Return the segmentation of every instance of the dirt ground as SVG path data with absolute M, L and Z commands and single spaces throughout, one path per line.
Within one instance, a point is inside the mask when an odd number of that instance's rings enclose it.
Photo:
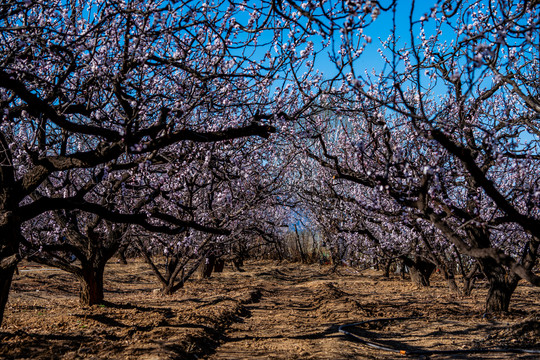
M 540 289 L 521 283 L 514 295 L 510 313 L 500 316 L 483 315 L 483 304 L 486 292 L 485 284 L 480 284 L 471 297 L 457 298 L 448 293 L 445 283 L 436 278 L 431 288 L 419 289 L 398 277 L 387 279 L 375 270 L 357 271 L 351 268 L 340 268 L 338 274 L 330 274 L 327 267 L 285 263 L 257 262 L 248 263 L 244 272 L 236 272 L 231 267 L 207 280 L 191 281 L 174 296 L 162 296 L 151 272 L 144 263 L 134 262 L 126 266 L 111 263 L 106 270 L 105 295 L 108 304 L 86 308 L 78 307 L 77 280 L 67 273 L 28 265 L 15 277 L 0 336 L 0 359 L 297 359 L 393 359 L 397 358 L 434 359 L 539 359 L 540 353 L 493 352 L 428 354 L 421 351 L 486 349 L 501 348 L 540 349 Z M 405 318 L 401 320 L 365 323 L 346 329 L 360 337 L 355 339 L 338 332 L 341 325 L 376 319 Z M 379 344 L 396 352 L 373 348 L 360 341 Z

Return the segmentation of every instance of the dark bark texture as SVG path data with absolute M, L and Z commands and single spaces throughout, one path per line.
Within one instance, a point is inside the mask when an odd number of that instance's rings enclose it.
M 105 264 L 99 264 L 95 267 L 83 268 L 81 272 L 78 276 L 80 283 L 81 287 L 80 292 L 80 304 L 84 306 L 89 306 L 103 303 L 104 299 L 104 285 L 103 281 Z
M 426 287 L 430 286 L 430 278 L 435 269 L 435 265 L 434 264 L 419 257 L 415 255 L 410 257 L 406 256 L 402 257 L 403 262 L 409 269 L 411 280 L 416 286 Z

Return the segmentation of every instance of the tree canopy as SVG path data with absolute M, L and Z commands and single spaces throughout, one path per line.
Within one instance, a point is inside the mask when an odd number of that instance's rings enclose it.
M 443 268 L 454 252 L 476 261 L 491 284 L 486 307 L 494 312 L 507 310 L 511 295 L 520 278 L 540 286 L 535 270 L 540 239 L 540 97 L 538 83 L 540 72 L 540 3 L 536 1 L 434 1 L 430 5 L 395 1 L 263 1 L 256 4 L 232 1 L 32 1 L 6 1 L 0 7 L 0 320 L 6 303 L 15 266 L 24 247 L 83 255 L 68 239 L 81 243 L 99 233 L 102 239 L 133 226 L 136 232 L 168 235 L 167 252 L 182 238 L 181 249 L 197 234 L 213 235 L 213 245 L 250 235 L 273 237 L 297 215 L 308 219 L 337 248 L 362 248 L 365 261 L 375 257 L 422 257 Z

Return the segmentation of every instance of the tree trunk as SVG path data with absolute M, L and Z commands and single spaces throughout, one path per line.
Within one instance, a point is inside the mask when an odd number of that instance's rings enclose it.
M 13 276 L 16 265 L 4 269 L 0 269 L 0 326 L 1 328 L 5 308 L 8 300 L 10 289 Z
M 213 271 L 215 264 L 216 258 L 214 255 L 210 255 L 200 264 L 198 269 L 197 271 L 199 280 L 200 279 L 209 278 L 211 275 Z
M 391 259 L 386 259 L 384 262 L 384 271 L 383 275 L 385 278 L 389 278 L 390 276 L 391 264 L 392 266 L 393 260 Z M 377 267 L 379 265 L 378 261 L 377 263 Z
M 217 259 L 215 262 L 214 268 L 214 272 L 218 273 L 222 273 L 224 269 L 225 264 L 225 260 L 223 259 Z
M 104 268 L 101 264 L 96 267 L 84 268 L 82 269 L 82 273 L 78 275 L 81 287 L 80 292 L 80 304 L 83 306 L 90 306 L 95 304 L 99 304 L 103 303 L 104 297 L 103 280 Z
M 12 280 L 17 262 L 12 263 L 10 259 L 17 256 L 20 242 L 22 239 L 20 223 L 13 218 L 13 210 L 16 209 L 20 200 L 14 199 L 19 195 L 15 190 L 15 171 L 13 165 L 13 161 L 7 140 L 3 132 L 0 132 L 0 145 L 3 149 L 0 152 L 0 248 L 0 326 L 2 325 L 4 312 L 8 299 Z
M 490 285 L 486 302 L 486 312 L 491 313 L 507 312 L 509 308 L 510 301 L 514 290 L 506 281 L 500 281 L 500 279 L 490 279 Z
M 307 263 L 306 255 L 305 254 L 303 250 L 300 237 L 296 224 L 295 223 L 295 228 L 297 247 L 300 254 L 302 264 L 303 263 Z
M 168 283 L 170 284 L 164 285 L 161 288 L 161 293 L 165 295 L 173 295 L 175 291 L 173 291 L 173 283 Z
M 437 267 L 432 263 L 424 260 L 417 256 L 412 259 L 406 256 L 402 257 L 403 262 L 409 269 L 411 280 L 415 285 L 422 287 L 430 287 L 430 277 L 435 269 Z
M 232 260 L 234 268 L 239 272 L 243 272 L 242 266 L 244 265 L 244 261 L 243 261 L 242 257 L 237 257 Z
M 448 264 L 441 261 L 440 260 L 438 264 L 440 270 L 444 277 L 451 292 L 457 295 L 461 295 L 460 289 L 459 288 L 456 282 L 455 277 L 453 270 L 449 269 L 449 268 Z
M 430 283 L 429 278 L 431 274 L 431 272 L 426 272 L 419 269 L 415 267 L 409 267 L 411 280 L 415 285 L 422 287 L 429 287 Z
M 407 272 L 408 273 L 409 273 L 409 269 L 408 268 L 405 264 L 403 260 L 399 269 L 399 273 L 401 274 L 401 277 L 404 281 L 406 277 Z
M 463 271 L 462 269 L 463 279 L 463 295 L 468 296 L 470 296 L 475 283 L 475 281 L 479 276 L 483 276 L 482 274 L 478 272 L 478 264 L 476 261 L 471 268 L 466 274 L 463 268 Z
M 0 292 L 0 327 L 2 324 L 3 318 L 9 295 L 13 276 L 18 263 L 20 261 L 20 257 L 18 253 L 19 246 L 21 239 L 20 226 L 12 221 L 10 221 L 10 216 L 7 212 L 1 211 L 0 214 Z
M 510 281 L 503 266 L 491 264 L 491 266 L 488 270 L 484 265 L 484 272 L 489 283 L 489 288 L 486 300 L 486 306 L 485 311 L 488 313 L 493 313 L 508 312 L 511 298 L 517 286 L 517 279 Z
M 449 288 L 450 291 L 455 294 L 461 295 L 461 292 L 455 280 L 455 278 L 453 275 L 446 278 L 447 284 Z
M 127 265 L 127 261 L 125 253 L 127 250 L 127 245 L 123 245 L 119 247 L 117 251 L 118 257 L 120 261 L 121 264 L 126 265 Z

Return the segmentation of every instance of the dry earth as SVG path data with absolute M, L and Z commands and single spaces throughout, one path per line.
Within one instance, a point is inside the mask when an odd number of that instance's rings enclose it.
M 384 359 L 407 358 L 458 359 L 538 359 L 540 354 L 503 352 L 436 354 L 410 354 L 416 351 L 437 350 L 459 350 L 505 348 L 540 349 L 540 290 L 523 283 L 518 287 L 509 314 L 494 316 L 485 315 L 482 310 L 486 288 L 481 284 L 469 298 L 456 298 L 449 294 L 444 283 L 438 278 L 430 289 L 418 289 L 397 277 L 386 279 L 373 269 L 360 272 L 350 268 L 341 268 L 338 274 L 329 274 L 327 267 L 261 262 L 247 264 L 245 272 L 236 272 L 229 268 L 207 280 L 189 282 L 186 287 L 173 296 L 165 297 L 153 290 L 157 287 L 152 274 L 143 263 L 136 262 L 126 266 L 111 263 L 106 270 L 106 305 L 80 309 L 77 294 L 78 284 L 72 276 L 64 272 L 28 266 L 15 278 L 3 325 L 0 331 L 0 359 L 300 359 Z M 405 355 L 372 348 L 338 332 L 340 325 L 374 319 L 407 317 L 407 320 L 367 323 L 349 329 L 364 340 L 410 353 Z

